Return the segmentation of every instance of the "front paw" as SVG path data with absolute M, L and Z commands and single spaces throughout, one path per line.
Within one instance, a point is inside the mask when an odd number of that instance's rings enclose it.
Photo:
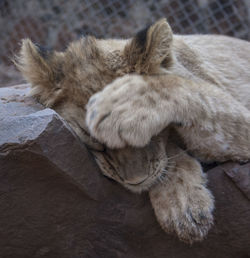
M 176 223 L 174 227 L 174 229 L 178 236 L 180 240 L 184 241 L 184 242 L 192 244 L 193 242 L 202 241 L 207 235 L 209 230 L 213 224 L 213 216 L 212 212 L 213 210 L 213 206 L 209 205 L 207 207 L 203 206 L 198 206 L 195 202 L 192 207 L 192 205 L 188 207 L 185 211 L 176 218 Z
M 156 133 L 155 131 L 156 125 L 155 120 L 159 119 L 159 115 L 154 112 L 147 103 L 147 96 L 149 89 L 148 85 L 140 76 L 132 75 L 128 75 L 114 81 L 114 82 L 105 87 L 102 91 L 92 96 L 89 101 L 86 107 L 87 109 L 86 121 L 90 134 L 99 141 L 105 144 L 110 148 L 121 148 L 128 145 L 138 147 L 142 147 L 149 143 L 152 136 Z M 157 101 L 152 96 L 151 101 Z
M 154 208 L 157 219 L 161 226 L 166 232 L 170 233 L 175 232 L 179 238 L 181 240 L 187 243 L 192 244 L 193 242 L 202 241 L 206 236 L 209 230 L 213 224 L 213 216 L 214 202 L 213 197 L 208 189 L 204 187 L 200 187 L 195 191 L 189 197 L 180 195 L 178 196 L 170 196 L 168 197 L 164 196 L 164 186 L 159 189 L 154 189 L 150 192 L 150 196 L 152 204 Z

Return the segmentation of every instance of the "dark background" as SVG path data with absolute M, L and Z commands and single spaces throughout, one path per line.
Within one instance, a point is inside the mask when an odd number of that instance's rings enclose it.
M 166 16 L 175 33 L 184 34 L 210 33 L 217 34 L 224 34 L 249 40 L 250 0 L 140 0 L 136 1 L 130 0 L 126 1 L 122 0 L 33 0 L 0 0 L 0 86 L 7 86 L 23 82 L 21 76 L 15 69 L 11 63 L 11 59 L 18 50 L 20 46 L 20 39 L 28 37 L 39 44 L 59 50 L 63 48 L 71 41 L 78 38 L 82 35 L 90 34 L 100 37 L 130 37 L 137 31 L 146 25 L 162 17 Z

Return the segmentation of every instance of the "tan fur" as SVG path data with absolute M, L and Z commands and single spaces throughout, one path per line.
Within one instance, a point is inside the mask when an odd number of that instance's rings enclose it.
M 213 197 L 206 187 L 206 176 L 202 171 L 200 164 L 194 159 L 174 145 L 168 143 L 168 155 L 173 158 L 169 160 L 167 179 L 161 184 L 152 187 L 149 193 L 150 197 L 157 219 L 164 230 L 168 232 L 176 232 L 179 238 L 184 241 L 198 241 L 205 236 L 213 222 L 212 212 L 214 207 L 213 201 Z
M 250 73 L 250 43 L 222 36 L 175 36 L 164 18 L 130 40 L 97 40 L 92 37 L 83 38 L 70 44 L 64 52 L 42 52 L 30 40 L 24 40 L 21 51 L 16 63 L 23 74 L 32 85 L 32 94 L 43 104 L 56 110 L 71 126 L 80 139 L 90 147 L 103 173 L 119 182 L 130 190 L 138 192 L 148 190 L 158 221 L 166 232 L 176 232 L 183 241 L 190 242 L 203 240 L 213 222 L 213 198 L 206 186 L 206 180 L 198 161 L 177 146 L 178 142 L 172 134 L 173 131 L 178 132 L 190 153 L 197 158 L 205 161 L 246 160 L 250 159 Z

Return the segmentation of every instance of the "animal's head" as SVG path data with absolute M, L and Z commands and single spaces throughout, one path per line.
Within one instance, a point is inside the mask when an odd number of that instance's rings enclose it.
M 16 64 L 19 69 L 32 87 L 31 95 L 37 98 L 39 102 L 48 107 L 55 109 L 71 126 L 77 135 L 86 143 L 96 150 L 103 151 L 104 147 L 89 136 L 85 121 L 85 116 L 86 112 L 85 107 L 91 95 L 99 91 L 104 87 L 115 79 L 128 73 L 149 74 L 157 73 L 162 66 L 166 67 L 171 65 L 172 61 L 171 51 L 172 41 L 172 30 L 164 18 L 139 33 L 129 40 L 116 40 L 112 39 L 104 40 L 100 40 L 90 36 L 81 38 L 81 39 L 70 44 L 64 52 L 50 51 L 44 49 L 33 43 L 27 39 L 23 41 L 19 57 L 17 59 Z M 146 176 L 153 174 L 152 169 L 156 166 L 150 165 L 145 165 L 145 170 L 140 178 L 145 180 Z M 131 158 L 130 164 L 136 161 L 134 150 L 126 151 L 126 156 L 130 152 Z M 134 166 L 124 164 L 125 169 L 130 169 Z M 137 177 L 136 182 L 141 181 Z M 146 157 L 145 162 L 149 162 Z M 148 157 L 153 155 L 146 154 Z M 159 157 L 163 155 L 158 153 Z M 150 158 L 152 164 L 153 158 Z M 148 152 L 145 148 L 144 152 Z
M 166 154 L 164 136 L 155 136 L 152 140 L 148 145 L 142 148 L 135 148 L 127 147 L 122 149 L 110 150 L 112 149 L 107 149 L 101 152 L 97 151 L 92 152 L 96 160 L 104 175 L 118 182 L 128 189 L 134 192 L 141 192 L 149 189 L 153 185 L 164 180 L 167 175 L 167 171 L 168 159 Z

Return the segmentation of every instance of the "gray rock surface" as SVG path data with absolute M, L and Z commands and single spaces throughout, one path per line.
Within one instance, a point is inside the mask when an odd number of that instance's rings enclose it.
M 250 168 L 249 164 L 242 165 L 231 163 L 218 166 L 208 171 L 210 187 L 216 199 L 215 224 L 205 241 L 190 246 L 181 242 L 174 236 L 168 235 L 162 231 L 154 216 L 147 194 L 136 195 L 129 192 L 116 183 L 102 176 L 91 155 L 59 115 L 50 109 L 45 109 L 27 96 L 28 89 L 27 85 L 0 89 L 0 258 L 34 257 L 71 258 L 85 257 L 96 258 L 161 258 L 165 257 L 184 258 L 194 257 L 243 258 L 250 257 L 250 213 L 249 188 Z

